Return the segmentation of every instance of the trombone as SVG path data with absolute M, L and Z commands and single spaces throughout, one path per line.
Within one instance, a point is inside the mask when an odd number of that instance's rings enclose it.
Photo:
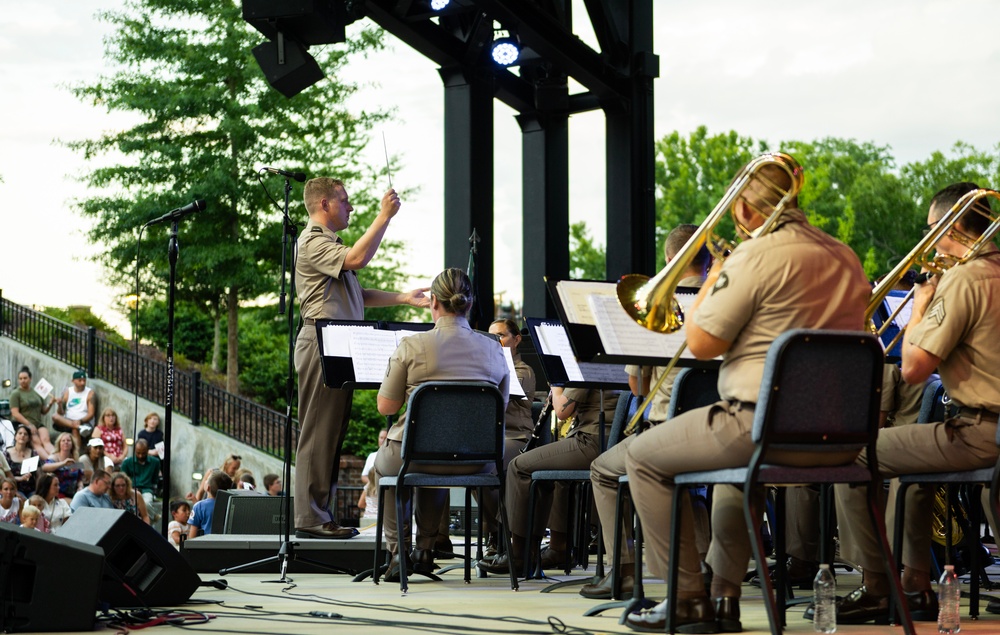
M 988 189 L 977 189 L 966 193 L 933 226 L 923 238 L 875 287 L 865 314 L 866 322 L 873 333 L 880 337 L 912 298 L 916 287 L 911 288 L 897 307 L 890 314 L 879 328 L 875 328 L 873 318 L 879 307 L 891 291 L 913 267 L 919 267 L 928 271 L 924 279 L 930 275 L 941 275 L 953 266 L 963 264 L 976 257 L 985 246 L 991 243 L 1000 230 L 1000 214 L 992 211 L 989 199 L 1000 199 L 1000 192 Z M 990 221 L 988 228 L 976 239 L 967 236 L 955 227 L 969 213 L 979 213 Z M 966 253 L 961 257 L 935 253 L 937 245 L 946 235 L 968 247 Z M 890 351 L 903 336 L 905 329 L 904 325 L 885 349 Z
M 681 277 L 701 249 L 706 245 L 715 259 L 724 260 L 736 246 L 736 242 L 721 238 L 715 230 L 727 212 L 731 212 L 739 233 L 747 237 L 764 235 L 773 230 L 786 206 L 796 198 L 804 182 L 803 170 L 796 160 L 789 155 L 781 153 L 765 153 L 754 158 L 736 175 L 722 199 L 672 260 L 653 279 L 636 273 L 622 276 L 616 288 L 620 305 L 641 326 L 659 333 L 673 333 L 683 327 L 685 315 L 675 296 Z M 778 201 L 768 209 L 744 198 L 744 202 L 757 214 L 765 219 L 763 225 L 752 232 L 737 219 L 734 208 L 752 182 L 757 184 Z M 674 355 L 649 393 L 655 394 L 686 348 L 685 342 Z M 787 183 L 781 183 L 764 173 L 767 166 L 775 166 L 787 174 Z M 643 406 L 627 424 L 626 435 L 632 432 L 645 410 Z

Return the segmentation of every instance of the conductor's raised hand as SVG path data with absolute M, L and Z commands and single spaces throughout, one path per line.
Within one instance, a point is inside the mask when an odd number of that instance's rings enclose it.
M 395 190 L 390 188 L 384 195 L 381 201 L 381 213 L 389 218 L 394 217 L 400 208 L 401 202 Z
M 429 286 L 428 288 L 420 288 L 409 291 L 404 294 L 406 303 L 411 306 L 418 308 L 428 308 L 430 305 L 430 296 L 426 293 L 430 290 Z

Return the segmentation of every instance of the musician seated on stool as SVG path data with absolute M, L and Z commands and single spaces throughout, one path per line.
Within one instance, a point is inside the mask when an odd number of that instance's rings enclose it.
M 392 415 L 397 413 L 415 387 L 423 382 L 457 380 L 489 382 L 497 386 L 506 401 L 509 390 L 509 376 L 505 359 L 501 350 L 493 339 L 475 332 L 468 323 L 467 316 L 473 301 L 472 285 L 467 275 L 460 269 L 450 268 L 439 274 L 432 283 L 430 306 L 435 326 L 432 330 L 409 336 L 402 341 L 390 359 L 387 372 L 377 396 L 377 406 L 382 415 Z M 438 533 L 442 507 L 447 504 L 448 491 L 440 488 L 417 488 L 415 510 L 417 529 L 416 546 L 412 553 L 413 571 L 430 573 L 434 569 L 433 552 Z M 400 560 L 405 560 L 409 550 L 410 528 L 404 527 L 402 531 L 402 549 L 397 529 L 396 506 L 387 502 L 394 500 L 395 490 L 389 490 L 386 504 L 383 510 L 386 544 L 392 558 L 386 580 L 398 579 Z M 375 461 L 375 470 L 379 477 L 397 475 L 402 465 L 401 452 L 403 431 L 408 419 L 404 416 L 389 429 L 387 441 L 379 448 Z M 470 474 L 492 469 L 493 463 L 480 466 L 421 464 L 421 471 L 449 474 Z
M 594 502 L 599 515 L 606 554 L 614 554 L 614 525 L 618 479 L 625 474 L 625 459 L 627 448 L 638 437 L 632 434 L 593 461 L 591 471 Z M 622 594 L 627 597 L 631 594 L 634 581 L 634 550 L 632 542 L 631 513 L 624 513 L 623 517 L 630 520 L 623 523 L 624 537 L 619 557 Z M 656 393 L 650 397 L 649 422 L 655 426 L 666 419 L 674 380 L 680 369 L 675 367 L 662 382 Z M 677 286 L 686 287 L 702 287 L 712 256 L 706 247 L 702 247 L 682 274 Z M 629 376 L 629 384 L 634 394 L 648 395 L 651 382 L 656 384 L 664 368 L 643 367 L 641 375 L 639 366 L 628 365 L 625 370 Z M 691 224 L 683 224 L 673 229 L 667 236 L 664 246 L 665 259 L 669 263 L 699 227 Z M 579 594 L 592 599 L 608 599 L 612 598 L 611 577 L 610 571 L 600 582 L 583 586 Z M 699 554 L 703 560 L 707 552 L 709 537 L 707 508 L 701 504 L 696 515 L 698 525 L 697 534 Z
M 989 241 L 976 257 L 916 286 L 911 317 L 903 338 L 901 375 L 906 382 L 921 385 L 936 369 L 957 413 L 943 422 L 880 429 L 877 447 L 880 474 L 888 478 L 909 473 L 952 472 L 993 466 L 997 460 L 996 431 L 1000 400 L 1000 314 L 994 301 L 1000 292 L 1000 251 Z M 889 574 L 884 569 L 875 531 L 865 514 L 865 489 L 835 486 L 842 554 L 864 568 L 863 586 L 846 597 L 838 606 L 838 622 L 849 624 L 888 619 Z M 937 615 L 937 600 L 930 586 L 931 524 L 934 489 L 913 486 L 907 490 L 902 561 L 904 569 L 901 581 L 914 620 L 934 621 Z M 962 258 L 968 250 L 961 238 L 978 239 L 990 225 L 987 218 L 973 210 L 965 214 L 936 245 L 937 254 Z M 955 183 L 933 196 L 927 218 L 930 229 L 967 193 L 980 188 L 972 183 Z M 890 489 L 889 509 L 894 509 L 895 488 Z M 975 204 L 989 206 L 982 199 Z
M 685 320 L 687 348 L 700 360 L 723 356 L 717 387 L 722 401 L 689 411 L 640 434 L 625 453 L 633 503 L 644 527 L 645 545 L 653 575 L 667 580 L 675 473 L 747 466 L 756 448 L 751 436 L 754 411 L 769 346 L 783 331 L 799 328 L 862 330 L 870 289 L 859 259 L 850 248 L 809 224 L 798 206 L 789 170 L 798 176 L 799 166 L 783 167 L 770 162 L 754 172 L 731 208 L 735 220 L 756 237 L 740 243 L 724 261 L 716 261 Z M 741 628 L 738 599 L 752 552 L 743 511 L 743 493 L 736 487 L 716 486 L 713 493 L 712 536 L 707 560 L 713 571 L 711 599 L 706 595 L 689 502 L 685 502 L 680 530 L 676 622 L 678 633 L 739 632 Z M 669 610 L 665 600 L 651 609 L 628 615 L 627 624 L 638 631 L 663 632 Z M 762 235 L 757 231 L 782 198 L 782 190 L 791 196 L 772 231 Z M 763 488 L 754 494 L 763 498 Z M 838 463 L 850 457 L 836 457 Z
M 604 392 L 604 407 L 606 428 L 612 422 L 619 395 L 617 391 L 604 391 L 593 389 L 552 387 L 552 407 L 560 421 L 575 416 L 572 426 L 564 438 L 516 456 L 509 462 L 506 479 L 506 509 L 509 516 L 513 545 L 513 558 L 507 553 L 491 561 L 480 561 L 479 566 L 488 572 L 507 573 L 512 559 L 515 573 L 523 569 L 523 555 L 527 544 L 534 550 L 539 544 L 546 525 L 550 528 L 550 543 L 539 555 L 543 568 L 562 568 L 565 562 L 568 543 L 566 511 L 568 507 L 568 488 L 556 483 L 554 494 L 552 488 L 540 488 L 536 498 L 535 527 L 528 527 L 528 501 L 532 473 L 538 470 L 571 470 L 588 469 L 591 463 L 601 452 L 600 443 L 599 418 L 601 407 L 601 393 Z

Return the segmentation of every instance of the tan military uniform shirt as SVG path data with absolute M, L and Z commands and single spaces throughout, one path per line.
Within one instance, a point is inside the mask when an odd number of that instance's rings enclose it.
M 651 396 L 652 400 L 648 416 L 650 423 L 654 425 L 667 419 L 674 380 L 682 368 L 676 365 L 660 386 L 656 394 Z M 656 384 L 662 374 L 664 367 L 642 367 L 642 377 L 649 377 L 651 387 Z M 678 287 L 690 287 L 701 288 L 704 279 L 699 276 L 693 276 L 679 280 Z M 640 369 L 638 365 L 628 364 L 625 368 L 625 372 L 632 377 L 639 377 Z M 643 385 L 640 380 L 639 385 Z
M 1000 413 L 1000 289 L 1000 253 L 993 252 L 980 256 L 965 264 L 953 267 L 942 276 L 930 305 L 920 321 L 909 335 L 909 342 L 942 359 L 938 369 L 942 382 L 951 398 L 957 403 L 974 408 L 984 408 Z
M 392 400 L 407 400 L 414 387 L 428 381 L 445 381 L 454 380 L 483 381 L 497 385 L 506 401 L 509 395 L 509 375 L 506 362 L 501 349 L 495 340 L 473 331 L 466 318 L 446 315 L 440 317 L 432 330 L 413 335 L 403 339 L 389 361 L 386 376 L 378 392 L 379 396 Z M 389 440 L 402 441 L 405 417 L 393 425 L 388 434 Z
M 588 434 L 596 436 L 600 435 L 599 424 L 599 417 L 601 410 L 601 391 L 584 388 L 566 388 L 563 392 L 564 397 L 576 403 L 573 423 L 566 435 L 567 439 L 577 434 Z M 605 425 L 610 426 L 613 420 L 619 396 L 619 391 L 604 391 L 604 401 Z
M 784 212 L 778 228 L 770 233 L 741 243 L 725 261 L 718 280 L 690 319 L 709 334 L 732 343 L 720 367 L 719 392 L 723 399 L 757 403 L 767 351 L 774 339 L 785 331 L 796 328 L 843 330 L 863 330 L 864 316 L 871 290 L 858 258 L 850 248 L 809 224 L 800 210 L 792 209 Z
M 364 304 L 362 290 L 355 271 L 344 270 L 343 266 L 350 248 L 343 244 L 340 238 L 328 228 L 310 219 L 298 240 L 298 250 L 295 275 L 296 289 L 300 305 L 300 314 L 303 319 L 331 319 L 360 320 L 364 318 Z
M 532 397 L 535 391 L 536 381 L 533 369 L 521 359 L 520 355 L 515 355 L 513 359 L 516 376 L 527 398 L 513 396 L 508 403 L 505 414 L 505 438 L 512 440 L 527 440 L 533 432 L 535 423 L 532 419 Z

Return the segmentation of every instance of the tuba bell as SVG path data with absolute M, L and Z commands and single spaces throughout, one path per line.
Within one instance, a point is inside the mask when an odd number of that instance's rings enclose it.
M 802 168 L 790 155 L 779 153 L 765 153 L 751 160 L 736 176 L 722 199 L 671 261 L 653 278 L 637 274 L 624 275 L 618 283 L 617 292 L 620 304 L 638 324 L 656 332 L 673 333 L 680 329 L 684 322 L 683 310 L 674 296 L 681 277 L 703 246 L 707 246 L 715 259 L 723 260 L 735 246 L 735 241 L 728 241 L 716 234 L 716 227 L 744 193 L 751 182 L 758 183 L 771 193 L 779 196 L 779 201 L 769 209 L 745 200 L 755 212 L 765 219 L 764 225 L 756 231 L 756 235 L 764 235 L 774 228 L 786 205 L 798 195 L 804 181 Z M 790 186 L 786 188 L 760 172 L 766 166 L 777 166 L 788 174 Z M 748 236 L 752 233 L 740 224 L 733 213 L 740 234 Z
M 973 258 L 1000 233 L 1000 214 L 992 211 L 988 199 L 1000 199 L 1000 192 L 988 189 L 977 189 L 966 193 L 940 218 L 923 238 L 882 280 L 874 289 L 865 315 L 866 322 L 874 333 L 879 337 L 913 296 L 912 288 L 899 305 L 877 330 L 874 326 L 873 317 L 889 293 L 913 267 L 920 267 L 935 275 L 940 275 L 953 266 L 963 264 Z M 977 239 L 966 236 L 955 228 L 957 224 L 969 213 L 979 213 L 991 222 L 985 232 Z M 968 247 L 966 253 L 960 258 L 943 254 L 935 254 L 936 246 L 946 235 Z M 895 338 L 885 349 L 890 350 L 903 335 L 905 329 L 901 329 Z

